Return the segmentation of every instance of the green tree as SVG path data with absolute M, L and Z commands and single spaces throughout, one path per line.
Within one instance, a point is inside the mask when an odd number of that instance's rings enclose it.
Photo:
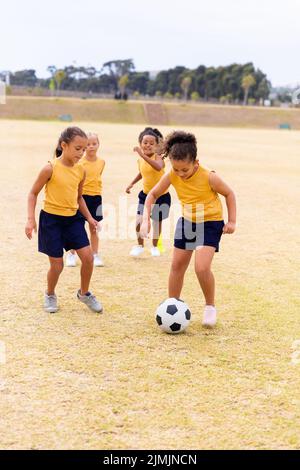
M 196 91 L 195 91 L 191 93 L 191 97 L 192 101 L 195 101 L 196 102 L 200 100 L 200 96 L 198 92 Z
M 66 78 L 66 74 L 64 70 L 57 70 L 55 73 L 54 78 L 56 85 L 56 87 L 58 91 L 59 94 L 61 86 L 61 85 L 65 78 Z
M 255 95 L 257 99 L 267 99 L 270 93 L 271 87 L 271 83 L 264 77 L 260 82 L 257 88 Z
M 128 75 L 126 73 L 125 75 L 121 76 L 118 81 L 118 86 L 122 97 L 124 97 L 127 85 L 128 85 L 129 79 Z
M 127 75 L 129 76 L 130 73 L 134 72 L 135 68 L 134 63 L 132 59 L 126 59 L 122 60 L 114 60 L 104 63 L 101 71 L 100 72 L 101 75 L 104 70 L 106 72 L 108 69 L 108 73 L 111 77 L 114 83 L 115 89 L 119 88 L 118 87 L 118 81 L 122 76 Z
M 11 85 L 13 85 L 30 87 L 34 87 L 37 85 L 38 79 L 37 79 L 35 70 L 31 69 L 25 69 L 27 70 L 16 71 L 13 75 L 12 73 L 10 79 Z
M 188 97 L 188 93 L 191 85 L 192 83 L 192 78 L 188 75 L 184 77 L 181 82 L 181 88 L 183 92 L 184 96 L 184 100 L 187 101 Z
M 54 78 L 51 78 L 50 82 L 49 83 L 49 89 L 51 93 L 52 97 L 54 95 L 55 87 L 55 82 Z
M 54 77 L 55 73 L 57 70 L 56 66 L 52 65 L 51 65 L 47 67 L 47 70 L 50 74 L 52 78 Z
M 252 86 L 253 87 L 256 83 L 256 81 L 253 75 L 251 74 L 247 74 L 249 75 L 246 75 L 242 78 L 241 85 L 244 91 L 244 99 L 243 104 L 246 105 L 247 105 L 248 101 L 249 92 Z
M 139 91 L 139 93 L 143 95 L 147 94 L 147 89 L 149 81 L 149 72 L 134 72 L 129 75 L 129 77 L 128 88 L 133 91 Z

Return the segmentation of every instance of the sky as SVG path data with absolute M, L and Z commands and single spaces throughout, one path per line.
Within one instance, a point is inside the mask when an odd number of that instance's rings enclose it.
M 55 65 L 59 68 L 69 65 L 95 66 L 98 70 L 108 60 L 132 58 L 138 71 L 158 71 L 180 65 L 195 69 L 198 65 L 215 66 L 251 62 L 267 74 L 273 86 L 300 83 L 300 31 L 299 27 L 300 9 L 300 0 L 156 0 L 145 1 L 141 0 L 51 0 L 47 2 L 39 0 L 0 0 L 0 69 L 13 71 L 31 68 L 36 69 L 38 77 L 48 77 L 47 66 Z

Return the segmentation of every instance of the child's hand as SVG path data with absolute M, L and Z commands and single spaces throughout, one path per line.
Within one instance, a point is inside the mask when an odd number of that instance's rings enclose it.
M 91 218 L 87 220 L 89 224 L 91 232 L 92 232 L 96 233 L 98 228 L 98 221 L 94 220 L 96 219 Z
M 135 146 L 133 150 L 133 151 L 138 153 L 141 157 L 143 157 L 143 153 L 140 147 L 139 146 Z
M 129 191 L 133 188 L 133 184 L 130 184 L 126 189 L 126 193 L 130 194 L 131 191 Z
M 150 220 L 143 220 L 143 221 L 140 228 L 140 237 L 143 238 L 148 238 L 148 235 L 150 231 L 151 227 L 151 225 Z
M 234 233 L 234 232 L 236 228 L 236 224 L 232 222 L 228 222 L 228 223 L 224 225 L 223 230 L 223 234 L 230 234 Z
M 28 239 L 31 240 L 32 238 L 32 231 L 37 232 L 37 228 L 35 219 L 28 219 L 28 220 L 25 227 L 25 233 Z

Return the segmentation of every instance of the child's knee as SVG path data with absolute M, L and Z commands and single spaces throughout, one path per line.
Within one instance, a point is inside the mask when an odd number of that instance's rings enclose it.
M 186 268 L 182 265 L 182 263 L 173 260 L 171 266 L 171 271 L 176 272 L 174 273 L 179 273 L 183 271 L 185 271 Z
M 59 274 L 63 271 L 64 266 L 63 259 L 61 259 L 54 261 L 52 260 L 50 265 L 52 270 Z
M 93 265 L 93 256 L 92 252 L 88 252 L 84 254 L 81 258 L 82 265 L 88 266 L 89 265 Z
M 210 272 L 210 266 L 202 265 L 197 265 L 199 266 L 195 266 L 195 272 L 197 276 L 203 277 L 207 276 Z

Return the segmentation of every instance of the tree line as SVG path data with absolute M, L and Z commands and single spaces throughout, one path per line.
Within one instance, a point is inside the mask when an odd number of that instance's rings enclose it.
M 123 97 L 128 95 L 173 98 L 200 100 L 210 101 L 214 100 L 231 103 L 248 102 L 248 101 L 257 102 L 268 98 L 271 88 L 271 84 L 265 73 L 255 67 L 252 62 L 244 64 L 231 64 L 227 66 L 211 67 L 201 65 L 195 69 L 190 69 L 183 66 L 179 66 L 161 71 L 154 75 L 147 71 L 143 72 L 137 72 L 132 59 L 107 61 L 99 70 L 91 66 L 87 67 L 70 65 L 60 69 L 53 65 L 48 67 L 49 78 L 37 78 L 35 70 L 31 69 L 18 71 L 10 74 L 10 84 L 19 86 L 48 88 L 55 94 L 61 90 L 76 91 L 88 93 L 103 93 Z

